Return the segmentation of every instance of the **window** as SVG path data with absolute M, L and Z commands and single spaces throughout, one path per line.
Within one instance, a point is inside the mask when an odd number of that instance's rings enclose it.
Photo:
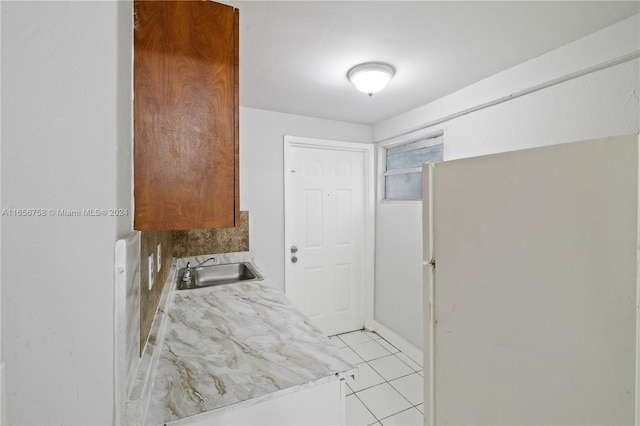
M 439 162 L 443 160 L 443 138 L 441 134 L 392 145 L 384 148 L 384 186 L 384 200 L 422 200 L 422 163 L 428 163 Z

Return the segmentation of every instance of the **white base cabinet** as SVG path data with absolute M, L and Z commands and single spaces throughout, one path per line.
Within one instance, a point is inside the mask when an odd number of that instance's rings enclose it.
M 329 382 L 305 388 L 301 390 L 256 403 L 242 403 L 235 409 L 231 409 L 222 413 L 217 412 L 205 413 L 178 421 L 170 423 L 170 425 L 290 425 L 345 425 L 345 387 L 344 380 L 334 380 Z

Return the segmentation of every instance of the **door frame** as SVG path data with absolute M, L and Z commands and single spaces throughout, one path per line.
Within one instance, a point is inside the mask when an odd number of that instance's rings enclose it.
M 363 326 L 365 327 L 373 320 L 374 302 L 374 275 L 375 221 L 375 144 L 338 141 L 284 135 L 283 141 L 284 161 L 283 173 L 284 177 L 284 273 L 284 286 L 285 294 L 289 296 L 291 288 L 292 265 L 289 260 L 290 256 L 289 248 L 292 244 L 291 240 L 293 232 L 291 228 L 291 223 L 287 219 L 292 216 L 291 177 L 291 148 L 310 148 L 334 151 L 341 151 L 362 152 L 364 156 L 364 182 L 365 186 L 364 203 L 365 216 L 364 245 L 365 252 L 364 259 L 364 298 L 363 305 L 364 311 Z

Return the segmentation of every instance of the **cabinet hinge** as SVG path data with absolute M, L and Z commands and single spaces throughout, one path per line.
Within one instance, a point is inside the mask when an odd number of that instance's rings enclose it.
M 431 267 L 435 269 L 436 267 L 436 262 L 435 258 L 432 258 L 428 263 Z

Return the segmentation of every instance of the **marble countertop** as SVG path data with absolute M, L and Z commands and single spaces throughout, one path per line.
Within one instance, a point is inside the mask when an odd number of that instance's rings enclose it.
M 342 358 L 337 348 L 309 320 L 304 314 L 291 304 L 280 289 L 274 288 L 269 280 L 231 284 L 205 288 L 175 291 L 175 281 L 166 285 L 172 285 L 163 339 L 146 421 L 147 424 L 164 424 L 214 410 L 227 411 L 245 403 L 255 403 L 316 384 L 356 374 L 357 368 Z

